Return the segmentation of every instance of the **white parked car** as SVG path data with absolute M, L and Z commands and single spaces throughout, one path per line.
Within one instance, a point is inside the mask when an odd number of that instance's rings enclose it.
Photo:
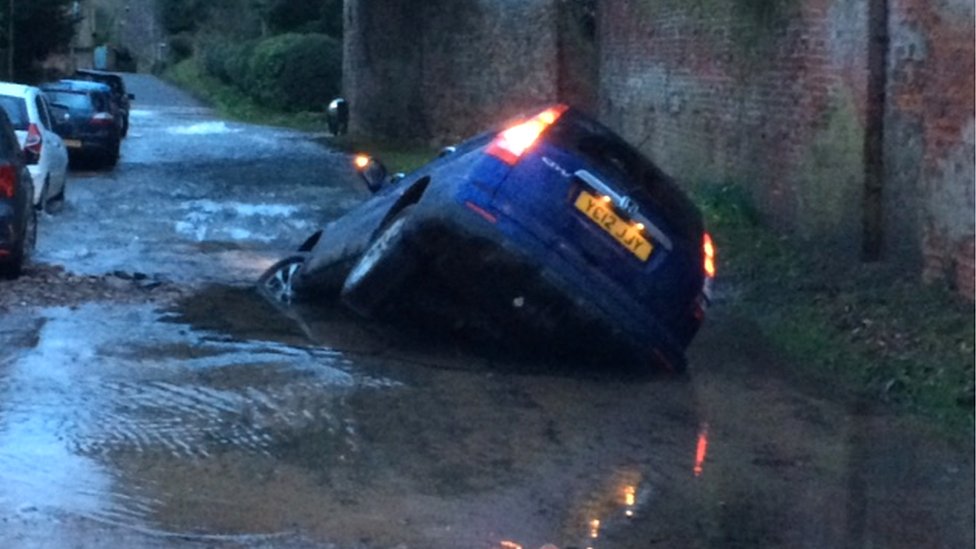
M 41 90 L 35 87 L 12 83 L 0 82 L 0 108 L 4 109 L 11 121 L 26 157 L 29 170 L 33 179 L 35 207 L 50 210 L 61 205 L 64 201 L 68 162 L 67 150 L 62 140 L 55 132 L 55 120 L 47 99 Z

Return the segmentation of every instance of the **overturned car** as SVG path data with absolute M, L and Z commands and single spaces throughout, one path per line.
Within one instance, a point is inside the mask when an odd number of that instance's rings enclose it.
M 358 314 L 375 318 L 399 318 L 404 311 L 419 312 L 451 326 L 466 326 L 491 333 L 507 343 L 555 346 L 569 353 L 602 353 L 676 370 L 685 369 L 685 351 L 703 320 L 715 271 L 714 250 L 699 211 L 661 170 L 605 127 L 572 108 L 558 104 L 444 150 L 439 157 L 411 174 L 390 176 L 379 162 L 361 155 L 355 161 L 373 196 L 308 239 L 297 253 L 276 263 L 260 278 L 259 287 L 277 301 L 322 301 L 338 299 Z

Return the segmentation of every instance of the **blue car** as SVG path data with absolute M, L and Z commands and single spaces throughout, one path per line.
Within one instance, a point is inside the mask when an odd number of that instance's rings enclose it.
M 715 251 L 698 210 L 667 175 L 610 130 L 573 108 L 558 104 L 448 148 L 435 160 L 406 176 L 388 177 L 381 163 L 363 156 L 355 160 L 374 196 L 331 223 L 261 277 L 258 285 L 278 300 L 326 301 L 338 298 L 352 310 L 367 317 L 382 318 L 405 310 L 441 314 L 446 324 L 467 324 L 492 331 L 504 342 L 553 345 L 574 355 L 605 354 L 680 371 L 686 367 L 685 351 L 703 320 L 715 267 Z

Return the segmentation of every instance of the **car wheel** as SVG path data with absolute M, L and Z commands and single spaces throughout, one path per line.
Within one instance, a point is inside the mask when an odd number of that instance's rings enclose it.
M 44 208 L 47 213 L 52 214 L 57 213 L 63 210 L 66 197 L 66 181 L 65 181 L 58 193 L 54 196 L 47 199 Z
M 416 271 L 418 259 L 415 253 L 406 242 L 406 236 L 411 217 L 412 208 L 408 207 L 394 217 L 373 241 L 347 275 L 340 294 L 345 305 L 360 315 L 367 317 L 375 317 L 389 296 L 396 290 Z
M 120 157 L 120 144 L 116 144 L 115 148 L 107 155 L 106 160 L 106 165 L 110 168 L 114 168 L 117 164 Z
M 278 261 L 265 271 L 258 280 L 258 288 L 267 298 L 280 303 L 291 303 L 296 294 L 293 285 L 294 278 L 306 260 L 306 255 L 294 255 Z
M 121 137 L 126 137 L 128 132 L 129 126 L 129 120 L 128 116 L 127 116 L 123 118 L 123 123 L 121 131 Z
M 28 217 L 23 233 L 10 257 L 10 261 L 0 267 L 0 275 L 9 279 L 14 279 L 20 276 L 25 262 L 36 245 L 37 233 L 37 210 L 34 208 L 29 208 Z

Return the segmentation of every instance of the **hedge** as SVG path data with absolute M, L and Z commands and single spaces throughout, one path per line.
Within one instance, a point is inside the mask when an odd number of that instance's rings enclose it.
M 287 111 L 320 110 L 339 93 L 341 76 L 341 46 L 338 41 L 324 34 L 287 33 L 255 42 L 234 43 L 217 40 L 201 43 L 199 49 L 200 64 L 208 74 L 239 89 L 263 105 L 276 109 Z

